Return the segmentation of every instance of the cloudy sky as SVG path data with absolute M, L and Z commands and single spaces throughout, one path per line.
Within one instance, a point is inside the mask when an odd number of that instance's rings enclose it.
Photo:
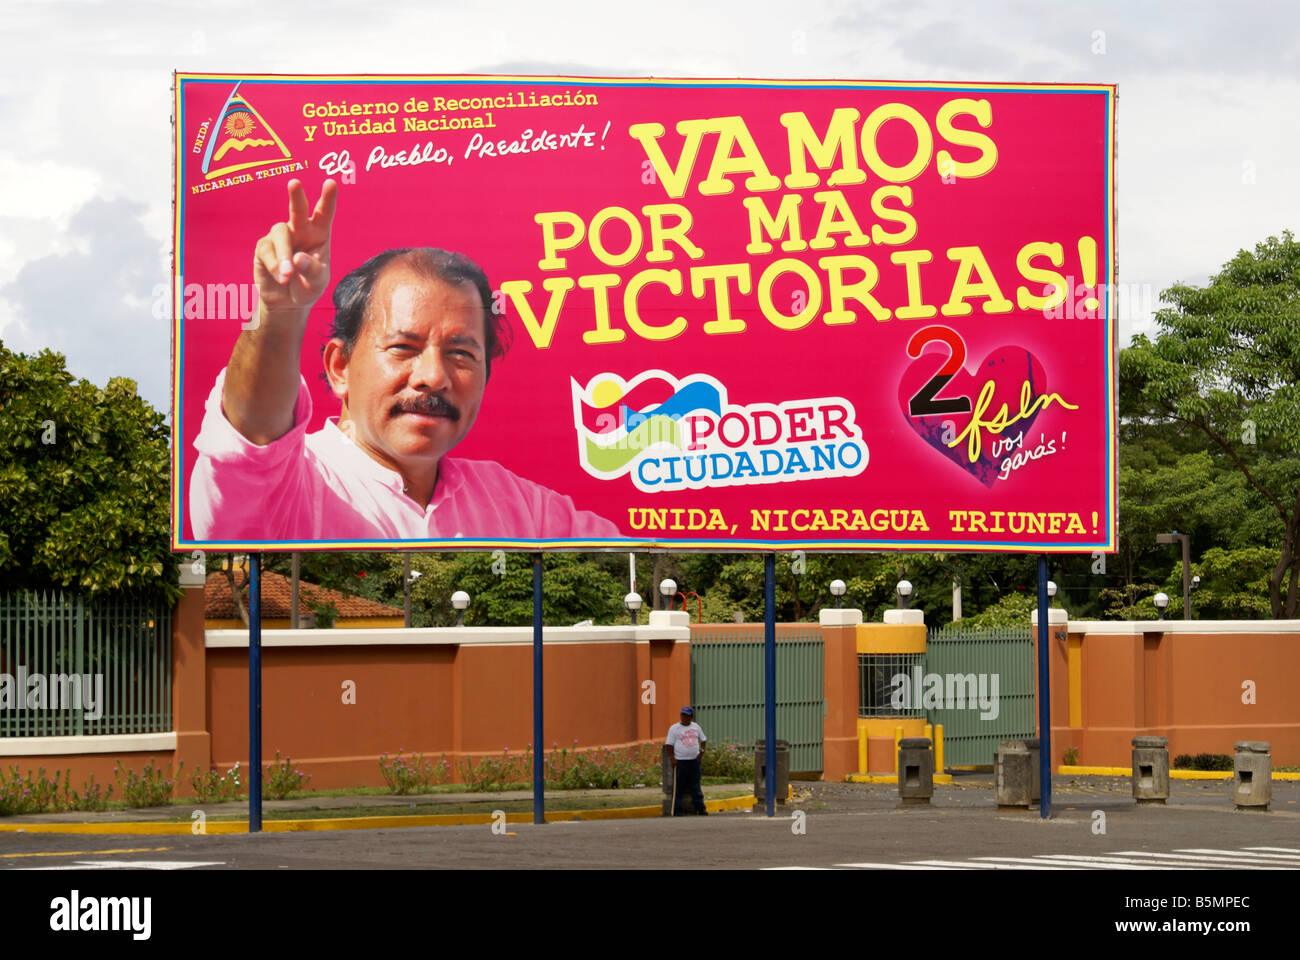
M 1121 305 L 1120 343 L 1148 327 L 1158 291 L 1177 281 L 1202 283 L 1239 249 L 1297 226 L 1300 194 L 1300 13 L 1292 3 L 1152 2 L 945 2 L 917 0 L 708 3 L 698 0 L 619 3 L 535 2 L 297 2 L 211 4 L 178 0 L 0 0 L 0 338 L 11 350 L 61 350 L 75 374 L 101 384 L 111 376 L 131 376 L 152 405 L 168 409 L 170 327 L 156 293 L 168 283 L 172 70 L 248 73 L 475 73 L 969 81 L 1112 82 L 1120 86 L 1117 182 L 1120 282 L 1134 293 Z

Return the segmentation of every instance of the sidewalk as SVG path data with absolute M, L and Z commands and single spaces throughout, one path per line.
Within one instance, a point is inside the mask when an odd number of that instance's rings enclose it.
M 281 800 L 262 800 L 263 815 L 275 812 L 302 812 L 305 819 L 315 819 L 321 811 L 364 808 L 370 817 L 399 817 L 414 807 L 463 807 L 480 808 L 468 816 L 487 818 L 507 804 L 532 803 L 532 790 L 514 790 L 474 793 L 450 793 L 395 795 L 308 796 Z M 201 803 L 192 798 L 183 802 L 153 807 L 103 811 L 67 811 L 0 818 L 0 832 L 8 832 L 14 826 L 30 825 L 131 823 L 172 821 L 188 823 L 193 811 L 199 810 L 212 821 L 225 817 L 246 818 L 250 807 L 247 799 L 217 803 Z M 552 812 L 593 817 L 612 811 L 654 809 L 644 816 L 657 815 L 663 796 L 661 786 L 626 789 L 555 790 L 545 792 L 548 815 Z M 752 783 L 704 786 L 703 791 L 710 806 L 724 798 L 750 795 Z M 597 802 L 609 798 L 625 801 L 616 805 Z

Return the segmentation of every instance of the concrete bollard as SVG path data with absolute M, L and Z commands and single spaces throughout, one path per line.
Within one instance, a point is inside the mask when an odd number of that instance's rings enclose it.
M 993 768 L 996 772 L 997 807 L 1032 807 L 1040 797 L 1039 744 L 1037 737 L 1013 740 L 1002 740 L 997 746 L 997 752 L 993 758 Z
M 1132 788 L 1135 801 L 1139 804 L 1164 804 L 1169 796 L 1169 772 L 1168 739 L 1160 736 L 1137 736 L 1132 739 Z
M 1040 741 L 1036 738 L 1002 740 L 995 756 L 996 803 L 998 807 L 1029 807 L 1040 798 Z
M 786 803 L 789 793 L 789 770 L 790 746 L 788 741 L 780 739 L 776 740 L 775 765 L 775 798 L 777 803 L 782 804 Z M 755 742 L 755 766 L 754 794 L 757 800 L 766 803 L 766 744 L 764 739 L 760 739 Z
M 995 757 L 995 777 L 996 803 L 999 808 L 1031 806 L 1032 777 L 1031 766 L 1031 756 L 1023 740 L 1005 740 L 1000 742 Z
M 1234 803 L 1237 810 L 1259 811 L 1267 812 L 1271 799 L 1271 744 L 1263 741 L 1241 741 L 1234 745 Z
M 903 805 L 930 804 L 933 793 L 934 756 L 931 750 L 931 739 L 923 738 L 904 738 L 900 741 L 897 762 L 899 795 Z

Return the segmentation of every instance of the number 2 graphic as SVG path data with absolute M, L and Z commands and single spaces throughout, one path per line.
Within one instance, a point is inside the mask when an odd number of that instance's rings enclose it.
M 914 359 L 919 357 L 925 345 L 936 340 L 949 346 L 950 355 L 931 379 L 925 383 L 909 401 L 909 413 L 914 417 L 938 414 L 967 413 L 972 409 L 970 398 L 964 395 L 947 398 L 937 398 L 937 394 L 963 366 L 967 354 L 965 342 L 954 329 L 940 325 L 932 325 L 919 330 L 912 336 L 907 345 L 907 355 Z

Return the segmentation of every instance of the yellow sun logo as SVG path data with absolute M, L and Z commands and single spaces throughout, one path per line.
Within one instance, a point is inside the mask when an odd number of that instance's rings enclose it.
M 231 114 L 227 119 L 224 126 L 225 131 L 229 136 L 239 139 L 249 136 L 253 131 L 255 123 L 249 112 L 241 111 Z

